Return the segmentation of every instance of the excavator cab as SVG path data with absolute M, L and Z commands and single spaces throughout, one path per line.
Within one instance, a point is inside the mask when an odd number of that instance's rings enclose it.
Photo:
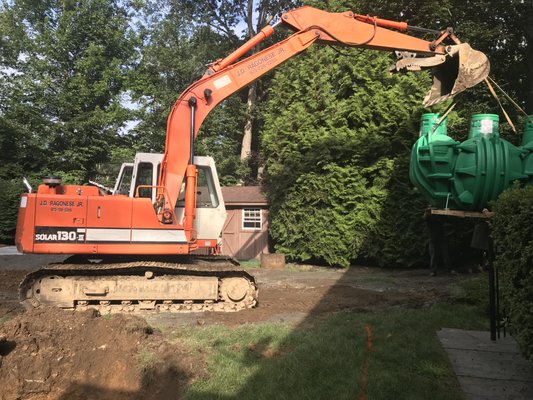
M 219 237 L 226 218 L 226 212 L 214 161 L 211 157 L 195 156 L 194 161 L 198 172 L 196 193 L 197 197 L 196 216 L 194 224 L 198 239 L 207 240 Z M 137 153 L 134 163 L 123 163 L 120 170 L 114 189 L 114 195 L 125 195 L 129 197 L 139 197 L 150 198 L 154 204 L 157 196 L 156 189 L 145 186 L 155 186 L 158 182 L 160 171 L 160 166 L 163 158 L 163 154 Z M 183 181 L 175 209 L 175 214 L 179 225 L 183 221 L 185 201 L 185 183 Z

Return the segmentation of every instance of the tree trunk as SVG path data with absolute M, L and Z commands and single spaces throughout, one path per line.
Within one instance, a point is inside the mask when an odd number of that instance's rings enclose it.
M 243 161 L 249 158 L 251 154 L 252 141 L 253 137 L 253 125 L 252 110 L 256 103 L 257 97 L 256 91 L 257 89 L 257 85 L 254 81 L 249 87 L 248 92 L 246 114 L 247 112 L 247 117 L 243 132 L 240 160 Z M 248 31 L 248 35 L 251 39 L 255 34 L 255 30 L 253 24 L 253 13 L 254 9 L 253 4 L 253 0 L 248 0 L 246 12 L 246 20 Z
M 247 107 L 247 119 L 244 127 L 243 134 L 240 159 L 243 161 L 249 158 L 251 154 L 252 141 L 253 131 L 252 133 L 253 125 L 253 121 L 252 110 L 256 103 L 257 99 L 257 85 L 255 82 L 250 85 L 248 90 Z

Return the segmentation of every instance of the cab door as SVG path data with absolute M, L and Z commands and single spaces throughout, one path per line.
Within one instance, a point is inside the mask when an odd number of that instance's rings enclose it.
M 197 199 L 196 216 L 194 226 L 197 233 L 197 238 L 201 240 L 218 240 L 227 216 L 214 161 L 211 157 L 195 156 L 194 161 L 198 171 L 197 186 Z M 176 215 L 180 224 L 183 223 L 185 186 L 183 183 L 176 207 Z

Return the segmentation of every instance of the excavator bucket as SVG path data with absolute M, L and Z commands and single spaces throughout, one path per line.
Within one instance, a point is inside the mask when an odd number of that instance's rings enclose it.
M 474 86 L 482 81 L 488 76 L 490 69 L 490 64 L 486 55 L 479 51 L 472 49 L 468 43 L 446 46 L 447 53 L 445 62 L 433 68 L 433 83 L 432 87 L 423 101 L 424 106 L 430 106 L 450 98 L 467 89 Z
M 402 71 L 402 70 L 415 71 L 431 68 L 433 73 L 433 83 L 432 87 L 423 101 L 423 105 L 427 107 L 450 98 L 463 91 L 478 84 L 488 76 L 490 68 L 490 64 L 485 54 L 479 51 L 472 49 L 468 43 L 446 46 L 446 54 L 440 54 L 429 57 L 419 57 L 415 54 L 411 53 L 396 53 L 401 58 L 391 68 L 392 72 Z

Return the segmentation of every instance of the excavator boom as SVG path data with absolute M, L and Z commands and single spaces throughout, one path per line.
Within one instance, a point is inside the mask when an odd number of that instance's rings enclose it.
M 434 84 L 423 103 L 427 106 L 443 101 L 480 82 L 489 74 L 489 62 L 485 55 L 472 49 L 466 44 L 461 44 L 450 29 L 443 31 L 435 41 L 426 41 L 388 28 L 406 30 L 410 27 L 405 23 L 358 15 L 352 12 L 332 13 L 310 7 L 302 7 L 283 14 L 279 23 L 295 32 L 292 36 L 243 59 L 238 59 L 274 33 L 274 26 L 268 26 L 230 55 L 211 64 L 206 74 L 183 92 L 176 102 L 168 119 L 165 154 L 160 184 L 167 189 L 166 207 L 173 209 L 177 197 L 177 193 L 186 173 L 194 139 L 204 119 L 215 106 L 229 96 L 309 47 L 314 43 L 401 52 L 401 58 L 390 70 L 394 72 L 434 69 Z M 185 224 L 192 226 L 192 208 L 185 215 Z M 447 37 L 455 44 L 447 45 L 441 44 Z M 195 198 L 192 192 L 189 198 Z

